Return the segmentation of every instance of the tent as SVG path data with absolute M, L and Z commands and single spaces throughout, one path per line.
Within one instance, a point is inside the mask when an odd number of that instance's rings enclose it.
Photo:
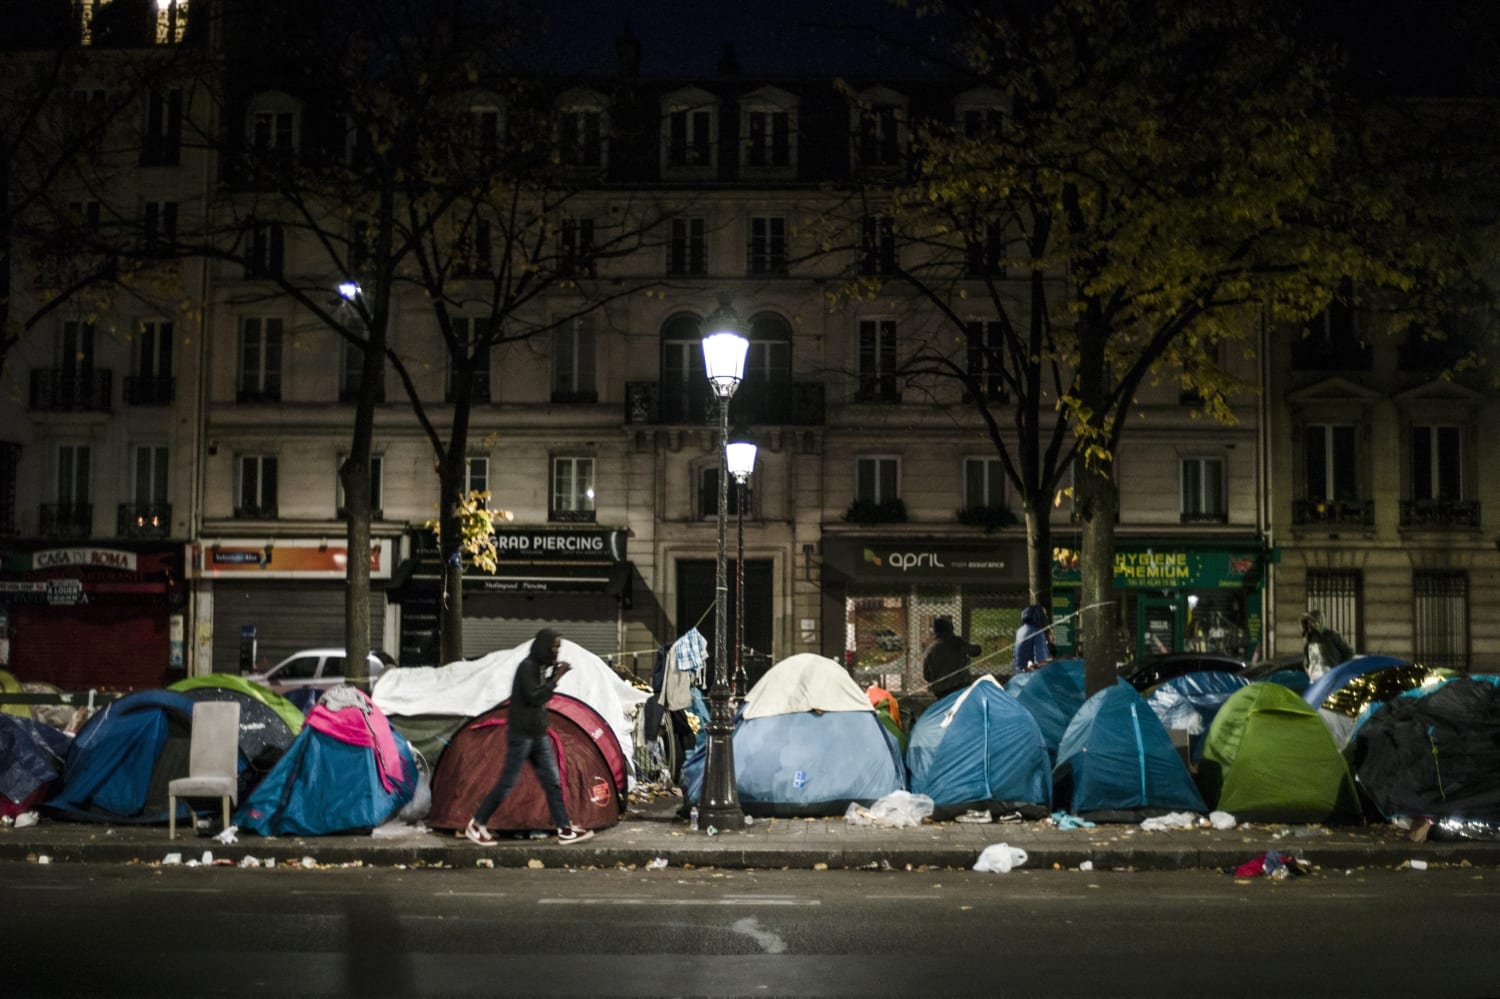
M 0 694 L 14 694 L 18 695 L 24 692 L 21 683 L 13 674 L 5 670 L 0 670 Z M 22 703 L 7 703 L 0 703 L 0 713 L 4 713 L 19 717 L 31 717 L 30 705 Z
M 95 821 L 130 823 L 164 823 L 168 817 L 168 782 L 187 774 L 193 700 L 183 693 L 147 690 L 128 694 L 95 713 L 78 732 L 65 760 L 60 790 L 45 804 L 48 811 L 61 817 Z M 186 804 L 179 801 L 180 819 L 190 814 Z
M 1073 716 L 1085 701 L 1084 660 L 1075 658 L 1056 659 L 1035 671 L 1025 675 L 1030 676 L 1015 694 L 1018 701 L 1032 713 L 1040 728 L 1049 751 L 1055 755 L 1062 737 Z
M 910 791 L 932 797 L 936 819 L 947 819 L 970 809 L 1005 813 L 1018 811 L 1027 819 L 1041 819 L 1051 812 L 1051 759 L 1035 718 L 991 676 L 984 674 L 966 688 L 952 692 L 926 709 L 913 727 L 906 752 Z
M 262 777 L 267 774 L 290 746 L 305 722 L 302 713 L 285 698 L 265 687 L 234 674 L 213 673 L 186 678 L 169 686 L 167 690 L 183 693 L 196 702 L 206 700 L 232 700 L 240 704 L 239 751 L 244 762 L 240 774 L 240 799 L 244 799 Z
M 511 649 L 494 652 L 475 660 L 460 661 L 437 667 L 410 667 L 385 671 L 376 683 L 371 693 L 376 704 L 436 767 L 454 734 L 470 719 L 483 714 L 510 698 L 516 669 L 529 652 L 532 643 L 528 641 Z M 576 698 L 597 711 L 613 732 L 628 761 L 634 757 L 633 713 L 651 696 L 620 677 L 602 658 L 564 637 L 558 658 L 574 666 L 560 681 L 556 692 Z
M 1122 679 L 1090 697 L 1072 718 L 1059 746 L 1058 759 L 1053 773 L 1058 803 L 1069 802 L 1068 811 L 1092 820 L 1137 822 L 1145 818 L 1177 811 L 1207 812 L 1207 808 L 1168 732 L 1133 685 Z
M 64 760 L 72 744 L 72 737 L 29 717 L 20 717 L 7 713 L 0 713 L 0 816 L 17 815 L 30 810 L 43 801 L 61 775 Z
M 1358 785 L 1383 815 L 1500 822 L 1500 684 L 1500 677 L 1462 677 L 1451 679 L 1432 689 L 1415 690 L 1397 697 L 1375 711 L 1357 731 L 1350 748 Z
M 761 816 L 822 816 L 843 814 L 852 801 L 867 805 L 894 791 L 905 789 L 905 771 L 896 739 L 884 728 L 866 696 L 844 668 L 832 659 L 804 652 L 777 663 L 746 694 L 733 733 L 734 774 L 741 805 L 747 814 Z M 682 778 L 687 801 L 699 800 L 705 763 L 706 744 L 699 746 L 684 764 Z
M 1360 718 L 1371 706 L 1383 703 L 1403 692 L 1456 675 L 1450 670 L 1419 666 L 1395 657 L 1364 655 L 1355 657 L 1325 674 L 1303 692 L 1304 699 L 1318 709 L 1342 749 L 1348 744 Z
M 308 715 L 305 725 L 290 747 L 248 798 L 242 800 L 233 820 L 243 830 L 265 836 L 318 835 L 370 830 L 386 821 L 412 799 L 418 784 L 418 770 L 408 743 L 363 692 L 346 685 L 328 689 Z
M 1330 731 L 1315 710 L 1293 691 L 1276 683 L 1254 682 L 1231 695 L 1219 710 L 1210 728 L 1199 767 L 1199 782 L 1207 801 L 1245 821 L 1317 822 L 1335 820 L 1359 821 L 1360 809 L 1352 777 Z
M 1411 666 L 1409 662 L 1395 657 L 1383 655 L 1359 655 L 1332 668 L 1302 691 L 1303 700 L 1315 708 L 1327 706 L 1323 703 L 1331 696 L 1349 684 L 1355 677 L 1394 666 Z
M 556 693 L 547 705 L 551 741 L 558 756 L 566 807 L 573 824 L 591 829 L 606 828 L 619 822 L 626 805 L 628 766 L 622 748 L 600 713 L 578 698 Z M 507 702 L 460 727 L 439 762 L 433 778 L 433 804 L 426 821 L 435 828 L 462 829 L 497 780 L 507 754 Z M 519 783 L 486 824 L 490 829 L 515 831 L 549 829 L 553 826 L 542 786 L 531 765 L 523 766 Z
M 1184 729 L 1189 735 L 1190 758 L 1196 762 L 1200 757 L 1209 726 L 1220 707 L 1229 696 L 1250 682 L 1242 676 L 1218 671 L 1185 673 L 1165 681 L 1155 687 L 1147 697 L 1147 704 L 1166 729 Z

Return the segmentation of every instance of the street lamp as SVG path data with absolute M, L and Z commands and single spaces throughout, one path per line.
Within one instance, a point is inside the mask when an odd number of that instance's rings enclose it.
M 737 483 L 736 503 L 737 525 L 737 561 L 734 673 L 736 694 L 742 696 L 745 677 L 742 661 L 743 650 L 744 576 L 744 509 L 746 498 L 746 484 L 754 468 L 757 452 L 757 445 L 743 436 L 725 445 L 727 469 Z
M 700 827 L 726 830 L 742 828 L 744 820 L 737 794 L 732 742 L 733 728 L 725 654 L 727 585 L 726 546 L 728 477 L 728 420 L 730 401 L 742 378 L 748 344 L 727 296 L 721 296 L 719 308 L 705 320 L 702 344 L 707 377 L 718 401 L 720 458 L 717 516 L 717 545 L 713 671 L 710 693 L 710 717 L 705 754 L 704 778 L 700 795 Z

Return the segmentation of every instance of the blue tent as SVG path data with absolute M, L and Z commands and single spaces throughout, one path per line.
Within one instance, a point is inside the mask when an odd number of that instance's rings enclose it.
M 1026 818 L 1043 818 L 1051 811 L 1051 759 L 1041 732 L 1033 716 L 991 676 L 985 674 L 968 687 L 945 696 L 924 711 L 912 730 L 906 751 L 911 791 L 934 799 L 934 818 L 945 819 L 969 810 L 985 809 L 1003 813 L 1018 811 Z
M 882 724 L 867 697 L 838 662 L 811 654 L 798 654 L 773 666 L 747 694 L 734 725 L 733 746 L 736 787 L 745 813 L 760 816 L 818 816 L 843 814 L 851 802 L 869 804 L 906 786 L 906 776 L 897 741 Z M 681 777 L 686 800 L 693 802 L 700 799 L 707 743 L 696 748 L 684 764 Z
M 1061 742 L 1054 774 L 1058 803 L 1071 802 L 1070 811 L 1083 817 L 1106 821 L 1131 821 L 1175 811 L 1206 812 L 1205 803 L 1164 727 L 1137 691 L 1123 680 L 1091 697 L 1073 717 Z
M 348 707 L 335 712 L 319 701 L 292 745 L 235 813 L 234 822 L 244 830 L 266 836 L 319 835 L 370 830 L 386 821 L 412 799 L 418 785 L 418 771 L 408 742 L 372 703 L 368 714 L 348 723 L 321 725 L 320 721 L 336 714 L 362 714 L 358 708 Z M 378 750 L 367 742 L 350 741 L 324 730 L 367 731 L 382 729 L 390 735 L 396 757 L 382 767 Z
M 1321 708 L 1328 697 L 1345 686 L 1355 677 L 1370 672 L 1395 666 L 1411 665 L 1407 660 L 1385 655 L 1359 655 L 1329 670 L 1316 680 L 1310 683 L 1302 692 L 1303 699 L 1314 708 Z
M 1219 708 L 1233 693 L 1251 681 L 1230 672 L 1203 671 L 1184 674 L 1165 681 L 1154 688 L 1147 698 L 1147 703 L 1166 729 L 1186 729 L 1190 734 L 1190 756 L 1194 761 L 1200 757 L 1208 728 Z
M 1055 660 L 1035 671 L 1015 695 L 1018 701 L 1032 713 L 1040 728 L 1049 751 L 1055 755 L 1063 735 L 1073 716 L 1084 702 L 1085 681 L 1083 660 L 1075 658 Z
M 48 810 L 61 817 L 108 822 L 153 823 L 168 821 L 168 782 L 187 773 L 193 699 L 183 694 L 164 691 L 139 691 L 116 700 L 91 717 L 80 730 L 64 762 L 61 789 L 47 803 Z M 186 804 L 179 801 L 179 818 L 186 818 L 190 813 Z
M 45 795 L 47 786 L 61 777 L 63 761 L 71 747 L 72 738 L 59 730 L 30 718 L 0 712 L 0 815 L 14 814 L 34 804 Z

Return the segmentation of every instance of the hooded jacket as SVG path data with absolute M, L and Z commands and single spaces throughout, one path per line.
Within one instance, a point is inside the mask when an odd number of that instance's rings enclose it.
M 557 680 L 551 675 L 556 664 L 551 649 L 553 641 L 561 637 L 559 632 L 551 629 L 541 629 L 534 639 L 529 653 L 516 669 L 507 715 L 510 739 L 538 738 L 546 734 L 548 729 L 546 705 L 555 692 Z
M 945 618 L 937 618 L 932 627 L 937 640 L 925 656 L 923 663 L 923 674 L 929 685 L 930 691 L 937 697 L 968 686 L 975 679 L 968 665 L 970 657 L 982 651 L 979 646 L 954 633 L 952 622 Z
M 1022 610 L 1021 624 L 1016 633 L 1013 649 L 1012 673 L 1019 673 L 1029 668 L 1033 663 L 1045 661 L 1052 658 L 1052 652 L 1047 640 L 1045 614 L 1041 606 L 1029 605 Z

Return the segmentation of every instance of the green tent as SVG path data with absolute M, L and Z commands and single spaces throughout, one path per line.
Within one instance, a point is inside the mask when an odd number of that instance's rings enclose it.
M 266 687 L 235 674 L 221 673 L 210 673 L 189 677 L 172 684 L 166 689 L 177 692 L 185 692 L 204 687 L 219 687 L 235 691 L 263 703 L 285 722 L 293 736 L 299 733 L 304 722 L 304 715 L 298 708 L 285 698 Z
M 1298 694 L 1279 684 L 1255 681 L 1231 695 L 1219 710 L 1208 732 L 1197 778 L 1206 800 L 1243 821 L 1284 821 L 1289 822 L 1362 821 L 1357 792 L 1344 758 L 1325 722 Z

